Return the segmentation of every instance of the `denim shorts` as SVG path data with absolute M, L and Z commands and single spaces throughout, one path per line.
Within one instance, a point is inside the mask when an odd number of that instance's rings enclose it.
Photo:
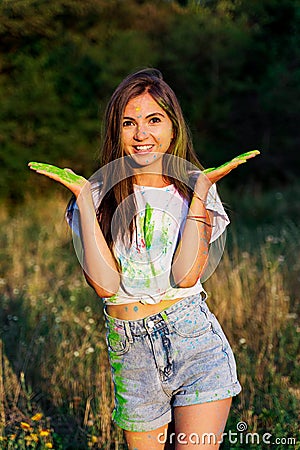
M 184 406 L 203 403 L 223 399 L 237 395 L 242 390 L 237 378 L 234 356 L 227 339 L 214 315 L 210 312 L 206 303 L 199 294 L 179 301 L 161 312 L 139 320 L 127 321 L 114 318 L 105 313 L 107 331 L 106 336 L 115 394 L 115 407 L 113 413 L 113 421 L 125 430 L 136 431 L 150 431 L 167 424 L 172 420 L 172 409 L 177 406 Z

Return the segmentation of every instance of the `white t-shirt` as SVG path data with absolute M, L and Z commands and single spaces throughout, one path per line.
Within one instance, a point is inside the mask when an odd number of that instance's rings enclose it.
M 204 291 L 200 280 L 191 288 L 180 288 L 172 286 L 171 275 L 171 268 L 173 257 L 185 223 L 188 210 L 188 202 L 181 197 L 174 185 L 169 185 L 162 188 L 134 185 L 134 192 L 137 208 L 136 227 L 133 233 L 132 245 L 124 245 L 121 239 L 116 238 L 114 248 L 114 253 L 121 265 L 121 282 L 119 290 L 113 297 L 103 299 L 106 304 L 126 304 L 134 302 L 141 302 L 147 304 L 155 304 L 161 301 L 187 297 Z M 212 185 L 209 191 L 206 203 L 206 208 L 213 212 L 212 233 L 210 243 L 216 242 L 224 232 L 229 221 L 216 190 L 216 186 Z M 74 232 L 78 234 L 78 224 L 70 220 L 70 214 L 68 214 L 69 222 Z M 97 205 L 97 200 L 94 195 L 95 208 Z

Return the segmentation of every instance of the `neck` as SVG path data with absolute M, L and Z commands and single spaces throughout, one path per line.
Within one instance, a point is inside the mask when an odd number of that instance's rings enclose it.
M 134 176 L 134 183 L 138 185 L 144 186 L 159 187 L 164 187 L 170 184 L 170 182 L 169 182 L 163 178 L 161 174 L 155 174 L 151 173 L 143 174 L 139 173 Z

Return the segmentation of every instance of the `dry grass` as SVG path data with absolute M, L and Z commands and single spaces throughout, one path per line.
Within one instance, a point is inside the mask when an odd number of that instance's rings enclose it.
M 124 449 L 122 434 L 111 422 L 112 401 L 110 376 L 105 345 L 102 307 L 96 295 L 86 286 L 72 247 L 71 236 L 62 217 L 66 199 L 60 195 L 59 198 L 39 199 L 33 205 L 28 202 L 11 214 L 4 207 L 1 212 L 1 265 L 0 284 L 3 352 L 0 374 L 0 416 L 2 436 L 9 442 L 9 436 L 20 431 L 20 420 L 30 420 L 31 415 L 41 410 L 48 418 L 49 426 L 54 427 L 53 436 L 56 449 L 85 449 L 89 448 Z M 249 246 L 231 245 L 217 271 L 206 284 L 209 295 L 208 302 L 222 324 L 235 350 L 243 392 L 235 400 L 228 426 L 234 430 L 239 420 L 245 420 L 252 431 L 263 430 L 282 436 L 294 436 L 297 432 L 297 402 L 299 398 L 299 367 L 297 368 L 299 333 L 296 322 L 299 305 L 299 295 L 296 287 L 300 271 L 295 249 L 295 238 L 299 243 L 300 233 L 296 226 L 290 225 L 278 231 L 278 235 L 265 235 L 257 242 L 249 242 Z

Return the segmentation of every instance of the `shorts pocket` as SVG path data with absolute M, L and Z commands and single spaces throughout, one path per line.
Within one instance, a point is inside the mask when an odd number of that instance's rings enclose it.
M 114 330 L 108 329 L 107 333 L 106 334 L 106 340 L 108 348 L 109 353 L 113 353 L 118 356 L 119 356 L 123 355 L 128 352 L 130 345 L 130 344 L 126 335 L 125 332 L 122 332 Z
M 199 305 L 196 305 L 192 308 L 188 308 L 185 314 L 178 318 L 176 321 L 170 322 L 171 327 L 172 327 L 176 334 L 182 337 L 189 338 L 193 338 L 198 337 L 206 333 L 211 330 L 211 324 L 208 320 L 205 313 L 204 314 Z

